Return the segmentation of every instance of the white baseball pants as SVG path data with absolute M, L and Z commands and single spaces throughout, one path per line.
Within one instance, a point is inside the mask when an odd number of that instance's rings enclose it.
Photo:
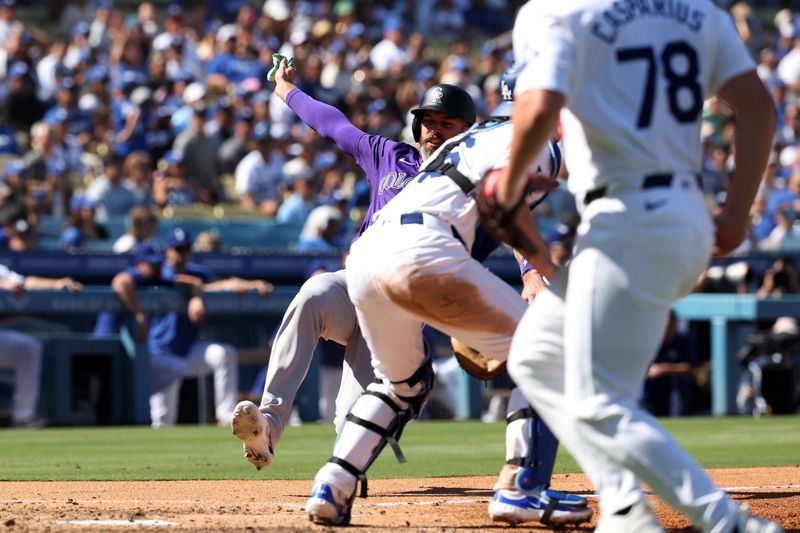
M 43 350 L 42 343 L 31 335 L 11 330 L 0 330 L 0 368 L 11 368 L 15 373 L 15 392 L 12 416 L 15 423 L 28 421 L 35 417 L 37 404 L 39 397 Z
M 509 372 L 530 402 L 596 485 L 603 513 L 618 512 L 641 498 L 640 481 L 646 482 L 656 493 L 685 514 L 706 531 L 727 532 L 737 511 L 734 503 L 716 487 L 703 470 L 654 419 L 637 406 L 637 396 L 661 340 L 671 306 L 677 298 L 691 291 L 708 262 L 713 239 L 713 227 L 706 205 L 693 179 L 674 179 L 672 187 L 624 191 L 593 201 L 583 212 L 574 257 L 566 269 L 557 275 L 551 290 L 540 294 L 526 313 L 514 337 L 509 358 Z
M 213 373 L 216 421 L 222 425 L 229 423 L 238 399 L 238 362 L 235 348 L 231 345 L 204 341 L 198 341 L 193 344 L 186 358 L 174 356 L 151 354 L 151 364 L 159 368 L 172 367 L 176 375 L 181 376 L 163 389 L 152 393 L 150 397 L 151 426 L 155 427 L 174 426 L 177 420 L 178 408 L 178 397 L 182 378 L 191 377 L 203 377 Z
M 424 224 L 400 224 L 399 220 L 379 221 L 353 245 L 347 264 L 347 284 L 364 336 L 372 354 L 372 363 L 378 378 L 399 383 L 413 375 L 422 364 L 425 357 L 421 332 L 424 323 L 458 339 L 487 356 L 500 361 L 506 360 L 511 336 L 527 306 L 517 292 L 470 256 L 463 244 L 452 235 L 449 224 L 433 216 L 424 215 Z
M 454 237 L 449 224 L 433 216 L 425 215 L 422 224 L 400 224 L 399 218 L 379 221 L 353 245 L 346 269 L 348 290 L 355 307 L 362 333 L 372 355 L 372 365 L 381 383 L 370 386 L 387 395 L 402 409 L 409 409 L 410 403 L 403 398 L 416 398 L 428 392 L 420 389 L 420 383 L 410 384 L 406 382 L 422 366 L 425 358 L 421 327 L 426 323 L 501 362 L 506 359 L 513 332 L 527 305 L 512 288 L 471 257 L 461 242 Z M 363 468 L 377 444 L 378 436 L 355 424 L 347 424 L 340 434 L 333 451 L 333 456 L 345 459 L 357 468 Z M 351 494 L 355 488 L 356 478 L 340 466 L 329 462 L 317 474 L 314 481 L 329 483 L 345 494 Z M 387 428 L 389 412 L 370 397 L 361 397 L 356 405 L 358 417 Z M 508 432 L 522 426 L 508 425 Z M 527 453 L 527 444 L 520 453 Z

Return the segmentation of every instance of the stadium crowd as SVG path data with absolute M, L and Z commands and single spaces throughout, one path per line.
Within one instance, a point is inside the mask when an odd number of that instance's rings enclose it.
M 260 11 L 247 2 L 178 2 L 166 5 L 139 4 L 136 13 L 119 10 L 111 0 L 74 0 L 52 4 L 59 32 L 52 38 L 18 17 L 16 0 L 0 1 L 0 155 L 2 162 L 0 247 L 19 251 L 35 247 L 39 222 L 45 218 L 65 221 L 60 247 L 77 248 L 87 241 L 114 238 L 102 225 L 107 220 L 129 217 L 136 206 L 157 212 L 169 206 L 232 204 L 251 214 L 300 227 L 317 206 L 335 206 L 315 215 L 316 229 L 306 228 L 313 241 L 302 249 L 335 248 L 347 243 L 341 223 L 368 200 L 367 186 L 350 160 L 298 121 L 293 112 L 273 94 L 274 85 L 265 81 L 275 52 L 297 58 L 299 87 L 314 98 L 338 107 L 363 131 L 410 140 L 408 111 L 428 86 L 439 81 L 464 87 L 475 99 L 480 117 L 485 117 L 498 102 L 498 77 L 510 59 L 506 33 L 522 0 L 321 1 L 267 0 Z M 741 250 L 778 249 L 800 231 L 795 222 L 800 206 L 800 12 L 782 9 L 768 25 L 745 1 L 730 6 L 731 17 L 759 63 L 759 72 L 778 100 L 781 119 L 775 139 L 775 151 L 753 214 L 753 234 Z M 725 200 L 735 125 L 727 109 L 719 101 L 709 100 L 704 111 L 705 160 L 704 187 L 712 208 Z M 540 207 L 540 217 L 573 225 L 576 213 L 570 195 L 561 190 Z M 319 226 L 330 226 L 321 239 Z

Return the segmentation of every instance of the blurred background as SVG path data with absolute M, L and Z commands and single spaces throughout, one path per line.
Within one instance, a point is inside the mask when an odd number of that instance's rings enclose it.
M 17 426 L 147 423 L 145 415 L 129 406 L 139 384 L 131 384 L 135 353 L 118 328 L 98 327 L 98 316 L 119 306 L 109 285 L 113 277 L 131 265 L 137 245 L 150 241 L 164 246 L 176 227 L 190 234 L 192 259 L 222 277 L 265 280 L 277 287 L 268 304 L 229 295 L 212 308 L 203 334 L 237 349 L 239 395 L 259 398 L 270 341 L 294 290 L 315 272 L 339 269 L 354 230 L 360 225 L 369 202 L 369 186 L 356 163 L 305 125 L 273 92 L 274 84 L 265 81 L 275 52 L 296 58 L 298 87 L 315 99 L 336 106 L 362 131 L 412 143 L 409 111 L 433 83 L 460 85 L 474 98 L 481 119 L 499 102 L 499 76 L 512 60 L 509 32 L 521 0 L 303 0 L 138 2 L 115 0 L 0 1 L 0 264 L 21 277 L 72 280 L 85 286 L 82 292 L 69 292 L 66 282 L 44 286 L 40 296 L 11 284 L 0 298 L 0 329 L 28 336 L 0 347 L 0 424 Z M 800 289 L 797 273 L 800 229 L 800 6 L 788 0 L 723 2 L 777 103 L 779 116 L 773 152 L 752 212 L 752 232 L 731 259 L 715 262 L 699 282 L 697 292 L 748 295 L 759 300 L 791 299 Z M 735 413 L 759 415 L 796 412 L 800 396 L 798 306 L 795 312 L 756 320 L 727 347 L 736 359 Z M 712 328 L 709 320 L 688 320 L 676 314 L 642 393 L 642 402 L 659 417 L 711 413 Z M 441 384 L 426 416 L 503 418 L 509 380 L 474 385 L 454 366 L 447 338 L 429 331 Z M 735 121 L 722 101 L 710 99 L 703 109 L 704 189 L 711 212 L 723 205 L 732 169 Z M 342 348 L 325 342 L 297 403 L 294 423 L 328 418 Z M 537 221 L 555 259 L 568 259 L 578 218 L 572 198 L 562 184 L 536 210 Z M 3 365 L 2 352 L 41 353 L 35 413 L 14 416 L 22 366 Z M 213 394 L 211 375 L 183 381 L 179 422 L 212 422 Z M 501 249 L 486 264 L 511 284 L 520 285 L 518 269 L 509 252 Z M 266 209 L 260 201 L 261 186 L 278 191 L 278 210 Z M 254 153 L 262 155 L 258 184 L 248 178 Z

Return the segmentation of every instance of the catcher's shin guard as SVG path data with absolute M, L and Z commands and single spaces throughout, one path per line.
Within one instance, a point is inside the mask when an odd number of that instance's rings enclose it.
M 515 477 L 514 484 L 519 490 L 528 491 L 538 487 L 543 488 L 549 487 L 557 451 L 558 443 L 557 439 L 524 398 L 519 389 L 515 388 L 511 394 L 507 416 L 507 464 L 520 467 Z
M 354 404 L 346 418 L 332 456 L 328 462 L 338 465 L 361 482 L 360 497 L 367 497 L 367 484 L 366 471 L 377 458 L 387 443 L 391 446 L 399 462 L 406 461 L 398 445 L 398 441 L 406 424 L 417 415 L 431 392 L 434 377 L 431 360 L 427 358 L 423 366 L 410 378 L 402 382 L 377 382 L 369 385 L 367 389 Z

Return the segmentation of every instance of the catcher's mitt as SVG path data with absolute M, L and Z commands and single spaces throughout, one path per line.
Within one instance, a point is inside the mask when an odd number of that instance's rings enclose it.
M 497 181 L 501 171 L 495 170 L 490 172 L 477 184 L 474 195 L 483 227 L 489 235 L 499 242 L 503 242 L 522 253 L 529 262 L 533 263 L 532 258 L 542 253 L 536 245 L 534 239 L 530 233 L 531 226 L 530 221 L 532 215 L 524 197 L 511 209 L 505 209 L 498 205 L 495 194 Z
M 461 367 L 470 375 L 484 381 L 492 380 L 498 376 L 505 370 L 506 364 L 487 357 L 475 350 L 467 346 L 457 339 L 453 337 L 451 343 L 456 357 Z

